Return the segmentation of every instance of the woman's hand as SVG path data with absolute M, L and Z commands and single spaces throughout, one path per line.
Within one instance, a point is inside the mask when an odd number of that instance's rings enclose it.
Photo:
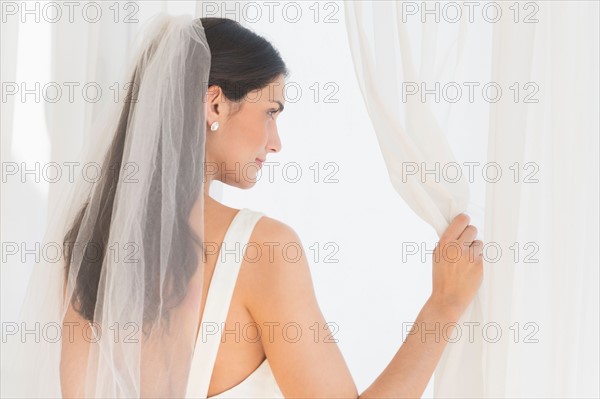
M 472 300 L 483 280 L 483 259 L 482 254 L 483 242 L 475 239 L 477 235 L 477 229 L 469 224 L 470 218 L 467 214 L 461 213 L 455 217 L 440 239 L 433 253 L 432 282 L 432 292 L 430 300 L 450 311 L 460 316 Z

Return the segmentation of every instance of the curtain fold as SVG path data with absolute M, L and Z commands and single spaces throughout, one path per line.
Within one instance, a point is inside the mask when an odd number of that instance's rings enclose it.
M 416 82 L 420 76 L 415 69 L 406 30 L 402 24 L 395 24 L 395 16 L 398 10 L 393 2 L 344 2 L 348 37 L 358 81 L 367 110 L 372 120 L 393 187 L 416 213 L 433 227 L 438 235 L 442 234 L 453 217 L 467 209 L 469 201 L 469 187 L 463 176 L 456 182 L 436 182 L 431 179 L 422 179 L 415 169 L 434 170 L 436 163 L 445 165 L 456 161 L 440 126 L 427 104 L 421 101 L 419 96 L 407 96 L 405 102 L 401 97 L 401 85 L 403 81 Z M 436 24 L 424 26 L 424 37 L 431 39 L 435 38 Z M 422 51 L 424 59 L 435 54 L 430 51 Z M 437 142 L 431 147 L 430 142 Z
M 465 26 L 465 14 L 459 22 L 436 22 L 431 14 L 422 23 L 419 14 L 408 22 L 405 11 L 419 9 L 415 2 L 344 2 L 346 27 L 357 79 L 393 185 L 406 203 L 440 235 L 456 213 L 473 209 L 468 183 L 418 179 L 419 175 L 407 175 L 405 164 L 442 165 L 456 161 L 455 150 L 459 147 L 462 161 L 484 155 L 486 163 L 497 163 L 504 176 L 497 181 L 485 181 L 485 212 L 472 220 L 492 250 L 484 252 L 485 274 L 482 287 L 459 321 L 464 336 L 467 321 L 478 327 L 472 339 L 448 343 L 434 374 L 434 397 L 598 397 L 598 344 L 598 2 L 532 2 L 515 23 L 513 3 L 497 3 L 503 17 L 493 24 Z M 440 105 L 435 100 L 424 101 L 418 96 L 405 96 L 403 84 L 444 82 L 451 80 L 458 64 L 466 70 L 468 64 L 476 65 L 469 72 L 480 72 L 504 90 L 501 101 L 490 101 L 487 133 L 487 147 L 468 140 L 468 135 L 449 145 L 446 126 L 439 116 Z M 479 59 L 464 59 L 464 43 L 479 41 Z M 502 337 L 497 340 L 483 328 L 499 326 Z M 444 110 L 451 113 L 466 109 L 464 104 L 453 104 Z M 492 29 L 491 40 L 483 41 L 485 29 Z M 530 23 L 522 22 L 529 15 Z
M 599 176 L 598 153 L 598 56 L 598 2 L 539 2 L 536 17 L 538 23 L 518 24 L 502 21 L 494 26 L 493 59 L 493 80 L 506 85 L 516 81 L 535 83 L 538 89 L 537 102 L 496 104 L 491 107 L 488 158 L 509 166 L 519 161 L 522 185 L 504 181 L 488 185 L 486 204 L 486 235 L 503 248 L 518 248 L 487 270 L 484 321 L 516 326 L 512 331 L 521 333 L 518 344 L 507 340 L 485 345 L 486 397 L 598 397 L 598 391 L 598 219 L 598 186 Z M 509 5 L 502 4 L 503 12 L 509 13 Z
M 460 60 L 465 40 L 465 28 L 461 23 L 442 32 L 434 20 L 421 26 L 421 42 L 417 52 L 421 60 L 418 72 L 413 59 L 413 51 L 407 26 L 403 22 L 403 5 L 392 2 L 346 2 L 344 4 L 348 37 L 358 82 L 386 164 L 392 185 L 412 210 L 434 228 L 439 238 L 457 214 L 471 209 L 469 185 L 463 173 L 458 180 L 437 179 L 413 171 L 418 170 L 432 171 L 457 162 L 443 130 L 428 103 L 422 100 L 421 96 L 408 96 L 402 82 L 414 85 L 422 81 L 432 82 L 441 77 L 441 71 L 433 76 L 432 72 L 452 54 L 456 65 Z M 481 397 L 483 392 L 482 357 L 483 346 L 481 340 L 470 342 L 463 339 L 446 347 L 435 373 L 436 395 L 452 395 L 460 393 L 462 397 Z M 460 326 L 466 323 L 479 323 L 483 317 L 478 293 L 459 321 Z M 456 38 L 453 45 L 438 50 L 437 39 L 443 34 L 450 34 Z M 471 222 L 481 228 L 481 220 L 476 213 Z

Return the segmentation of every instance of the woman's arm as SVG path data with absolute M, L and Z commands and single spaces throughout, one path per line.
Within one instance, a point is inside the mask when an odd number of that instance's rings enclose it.
M 296 243 L 301 247 L 300 240 L 292 228 L 266 216 L 257 223 L 251 240 L 259 245 L 270 243 L 262 248 L 262 259 L 248 267 L 246 273 L 250 282 L 244 295 L 247 308 L 262 332 L 261 341 L 275 377 L 284 397 L 323 398 L 386 398 L 421 397 L 440 358 L 446 343 L 442 337 L 437 342 L 434 334 L 421 335 L 422 329 L 435 330 L 437 322 L 441 332 L 447 323 L 456 322 L 470 301 L 481 281 L 481 261 L 478 257 L 470 261 L 464 257 L 454 263 L 439 259 L 433 265 L 433 294 L 423 307 L 416 320 L 419 332 L 409 335 L 392 360 L 377 379 L 360 395 L 337 344 L 333 340 L 317 302 L 307 261 L 303 255 L 304 249 L 298 259 L 289 260 L 281 249 L 287 243 Z M 456 218 L 441 239 L 439 244 L 456 243 L 476 251 L 482 246 L 481 241 L 469 247 L 476 235 L 476 229 L 469 225 L 467 215 Z M 443 332 L 452 335 L 452 327 Z M 433 256 L 439 255 L 439 245 Z M 297 337 L 296 331 L 301 331 L 301 336 Z
M 446 345 L 446 341 L 441 334 L 442 330 L 446 336 L 451 336 L 454 327 L 446 327 L 450 323 L 457 322 L 460 316 L 449 309 L 444 305 L 430 298 L 422 308 L 414 324 L 415 328 L 410 331 L 406 339 L 389 364 L 371 385 L 361 394 L 359 398 L 417 398 L 421 397 L 434 371 Z

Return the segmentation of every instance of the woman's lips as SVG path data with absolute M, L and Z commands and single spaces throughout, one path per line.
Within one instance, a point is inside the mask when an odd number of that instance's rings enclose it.
M 262 166 L 262 165 L 264 162 L 265 161 L 258 158 L 255 159 L 255 161 L 260 165 L 258 166 Z

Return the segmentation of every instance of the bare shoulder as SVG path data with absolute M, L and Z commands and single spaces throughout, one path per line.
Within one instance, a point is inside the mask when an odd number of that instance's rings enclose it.
M 266 216 L 260 218 L 255 227 L 251 239 L 256 238 L 257 242 L 265 246 L 272 246 L 280 249 L 280 254 L 283 246 L 289 247 L 292 246 L 299 247 L 302 245 L 301 240 L 297 232 L 289 225 L 279 220 Z M 278 244 L 271 244 L 275 242 Z M 263 261 L 269 259 L 262 259 Z
M 301 240 L 297 232 L 289 225 L 279 220 L 263 215 L 257 222 L 250 237 L 245 259 L 240 273 L 244 273 L 244 278 L 247 283 L 248 291 L 247 303 L 266 303 L 263 301 L 274 298 L 261 297 L 260 294 L 269 295 L 277 295 L 279 290 L 286 290 L 285 282 L 294 280 L 296 285 L 303 284 L 305 289 L 312 289 L 312 282 L 309 266 Z M 270 292 L 265 292 L 266 288 Z
M 259 331 L 263 348 L 277 382 L 285 397 L 357 397 L 356 387 L 341 352 L 338 347 L 330 324 L 325 319 L 317 302 L 308 260 L 299 236 L 290 225 L 264 215 L 257 223 L 250 238 L 251 246 L 246 247 L 246 255 L 239 273 L 244 273 L 245 305 Z
M 252 234 L 257 236 L 257 238 L 274 238 L 283 236 L 289 238 L 298 238 L 296 231 L 289 225 L 281 221 L 271 217 L 264 215 L 258 221 L 256 225 Z

